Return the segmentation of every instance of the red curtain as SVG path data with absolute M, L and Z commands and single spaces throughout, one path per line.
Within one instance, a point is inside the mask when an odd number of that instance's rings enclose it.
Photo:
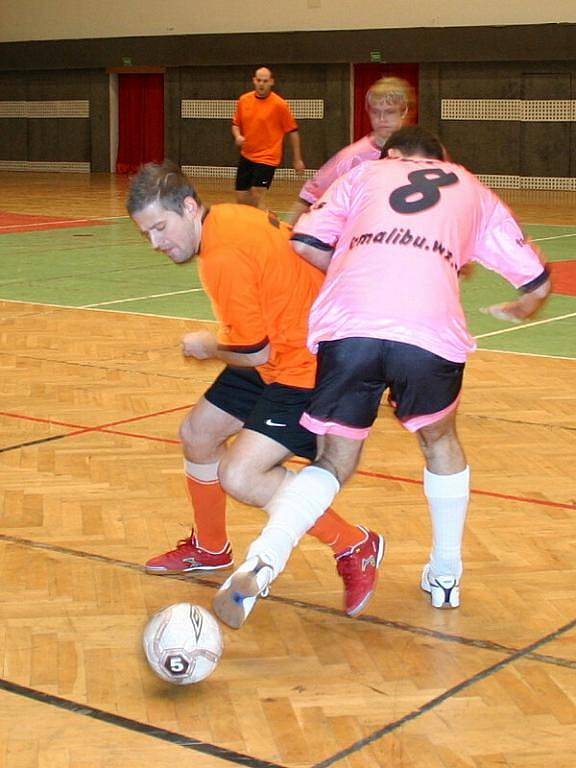
M 362 63 L 353 65 L 354 85 L 354 104 L 353 141 L 358 140 L 371 131 L 370 121 L 365 109 L 365 95 L 369 87 L 377 80 L 382 77 L 397 77 L 405 80 L 414 88 L 415 102 L 413 110 L 408 117 L 408 122 L 417 123 L 418 73 L 418 64 L 408 64 Z
M 135 173 L 143 162 L 161 162 L 164 158 L 164 74 L 119 74 L 118 80 L 119 122 L 119 141 L 116 168 L 117 174 Z

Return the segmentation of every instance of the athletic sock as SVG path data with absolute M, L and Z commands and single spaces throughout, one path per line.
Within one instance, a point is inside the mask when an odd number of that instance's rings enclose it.
M 470 488 L 470 470 L 468 465 L 462 472 L 449 475 L 436 475 L 424 469 L 424 492 L 428 502 L 433 532 L 433 542 L 430 558 L 431 573 L 435 576 L 453 576 L 460 578 L 462 571 L 461 547 L 468 505 Z
M 194 510 L 194 529 L 198 545 L 209 552 L 216 553 L 221 552 L 225 547 L 228 541 L 226 529 L 226 495 L 218 479 L 218 462 L 207 464 L 198 464 L 185 460 L 186 487 Z
M 275 579 L 284 568 L 293 548 L 308 529 L 315 524 L 319 517 L 327 510 L 340 489 L 340 484 L 330 472 L 319 467 L 311 466 L 303 469 L 290 481 L 285 481 L 267 505 L 266 510 L 269 514 L 269 521 L 259 536 L 251 545 L 247 554 L 247 559 L 256 556 L 261 556 L 272 565 Z
M 365 537 L 365 533 L 356 526 L 349 523 L 338 515 L 332 508 L 329 508 L 317 521 L 313 527 L 308 530 L 309 535 L 314 537 L 331 548 L 334 554 L 338 555 L 360 543 Z

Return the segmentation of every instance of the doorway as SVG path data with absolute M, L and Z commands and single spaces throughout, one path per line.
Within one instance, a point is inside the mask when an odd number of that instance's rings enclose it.
M 353 65 L 353 141 L 357 141 L 371 131 L 371 127 L 368 115 L 365 108 L 365 96 L 368 89 L 375 81 L 383 77 L 396 77 L 407 81 L 414 90 L 414 106 L 408 117 L 408 123 L 416 123 L 418 118 L 418 85 L 419 69 L 418 64 L 359 63 Z
M 118 121 L 116 162 L 112 169 L 119 174 L 134 174 L 144 162 L 162 162 L 164 158 L 164 73 L 129 73 L 123 72 L 117 74 L 117 89 L 111 88 L 111 93 L 116 90 L 118 107 L 117 112 Z

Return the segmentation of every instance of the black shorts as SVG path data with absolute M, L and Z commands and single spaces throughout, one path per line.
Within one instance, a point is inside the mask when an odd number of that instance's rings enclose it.
M 255 369 L 227 367 L 203 395 L 209 402 L 243 422 L 245 428 L 263 434 L 286 448 L 293 454 L 311 460 L 316 456 L 316 436 L 300 425 L 300 419 L 309 402 L 313 390 L 274 383 L 266 384 Z
M 380 402 L 385 390 L 389 389 L 389 398 L 397 416 L 409 430 L 420 429 L 421 421 L 414 418 L 430 416 L 430 424 L 456 403 L 462 386 L 464 363 L 455 363 L 416 346 L 399 342 L 365 338 L 350 338 L 320 343 L 318 351 L 317 385 L 303 421 L 318 434 L 333 433 L 363 439 L 377 417 Z M 323 430 L 322 424 L 334 426 Z
M 272 182 L 276 167 L 268 165 L 254 162 L 242 156 L 241 155 L 237 168 L 236 182 L 235 189 L 238 191 L 244 191 L 248 190 L 252 187 L 269 188 Z

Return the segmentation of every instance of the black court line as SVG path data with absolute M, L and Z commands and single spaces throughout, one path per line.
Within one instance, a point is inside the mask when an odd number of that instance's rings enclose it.
M 576 427 L 562 424 L 551 424 L 544 422 L 531 422 L 526 420 L 516 419 L 511 419 L 500 417 L 472 414 L 466 414 L 466 418 L 479 421 L 498 422 L 508 424 L 533 427 L 544 427 L 552 430 L 557 429 L 569 431 L 576 431 Z
M 311 611 L 351 622 L 360 622 L 375 626 L 380 626 L 459 645 L 510 655 L 518 654 L 518 649 L 492 641 L 466 637 L 418 626 L 395 620 L 390 620 L 369 614 L 352 617 L 347 616 L 342 610 L 283 596 L 268 595 L 267 600 L 280 604 Z M 0 534 L 0 542 L 12 543 L 21 546 L 79 558 L 107 565 L 112 565 L 137 572 L 153 578 L 181 581 L 191 585 L 203 586 L 212 589 L 220 589 L 221 582 L 195 575 L 173 574 L 161 576 L 150 576 L 142 565 L 118 559 L 52 544 L 30 540 L 5 534 Z M 530 659 L 557 666 L 576 669 L 576 661 L 548 655 L 529 654 Z
M 315 764 L 310 768 L 326 768 L 357 752 L 387 735 L 397 730 L 406 724 L 417 719 L 434 709 L 447 700 L 477 683 L 486 679 L 502 669 L 521 659 L 526 658 L 536 649 L 558 638 L 567 632 L 576 627 L 576 618 L 574 620 L 540 639 L 521 649 L 509 657 L 500 661 L 447 690 L 427 703 L 398 719 L 375 731 L 367 737 L 358 741 L 327 759 Z
M 280 764 L 260 759 L 214 745 L 191 737 L 118 715 L 93 707 L 4 680 L 0 678 L 0 690 L 56 707 L 69 712 L 87 717 L 166 742 L 251 768 L 288 768 Z M 508 657 L 482 670 L 398 719 L 378 729 L 371 734 L 328 758 L 311 766 L 311 768 L 326 768 L 352 755 L 405 725 L 421 717 L 464 690 L 484 680 L 518 660 L 532 658 L 534 650 L 556 639 L 576 627 L 576 619 L 523 648 L 518 650 Z
M 0 690 L 20 696 L 76 714 L 103 722 L 175 745 L 199 752 L 250 768 L 287 768 L 279 764 L 257 758 L 212 744 L 181 734 L 128 718 L 97 708 L 50 694 L 5 680 L 0 678 Z
M 20 449 L 34 446 L 53 441 L 59 440 L 80 433 L 78 432 L 71 432 L 69 433 L 64 433 L 17 444 L 12 445 L 0 448 L 0 453 L 8 452 Z
M 143 376 L 165 378 L 182 381 L 188 381 L 192 378 L 192 374 L 186 375 L 167 374 L 161 372 L 140 370 L 128 367 L 126 368 L 108 365 L 102 365 L 94 363 L 61 360 L 44 357 L 36 357 L 32 355 L 16 355 L 13 353 L 0 350 L 0 355 L 16 357 L 19 359 L 27 359 L 47 363 L 52 363 L 60 365 L 84 368 L 107 371 L 113 371 Z M 178 345 L 176 344 L 169 347 L 151 348 L 151 352 L 161 351 L 165 349 L 174 352 Z

